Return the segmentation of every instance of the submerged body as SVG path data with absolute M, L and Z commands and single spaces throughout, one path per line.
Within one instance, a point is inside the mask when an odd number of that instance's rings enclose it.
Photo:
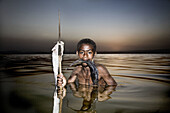
M 109 73 L 108 71 L 103 65 L 99 64 L 95 64 L 94 61 L 94 57 L 96 53 L 96 46 L 95 42 L 90 39 L 84 39 L 80 41 L 77 46 L 77 52 L 76 52 L 79 58 L 82 62 L 80 65 L 76 66 L 69 78 L 68 81 L 68 83 L 71 83 L 76 81 L 77 78 L 79 84 L 92 85 L 117 85 L 116 81 L 113 78 Z M 61 86 L 66 80 L 66 78 L 61 74 L 59 75 L 58 76 L 58 86 Z M 92 67 L 91 65 L 92 63 Z
M 81 84 L 89 85 L 93 85 L 93 81 L 92 80 L 90 68 L 88 66 L 84 66 L 80 65 L 76 67 L 73 71 L 71 75 L 68 80 L 68 83 L 74 82 L 77 78 L 78 79 L 78 83 Z M 98 71 L 98 85 L 117 85 L 117 84 L 113 78 L 111 76 L 107 70 L 104 66 L 100 64 L 96 64 L 96 67 Z

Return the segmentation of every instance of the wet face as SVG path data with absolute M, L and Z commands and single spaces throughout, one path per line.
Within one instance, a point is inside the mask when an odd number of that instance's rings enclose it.
M 93 49 L 92 45 L 88 44 L 82 44 L 78 52 L 78 54 L 79 58 L 85 61 L 90 60 L 91 62 L 93 58 L 95 53 L 92 51 Z

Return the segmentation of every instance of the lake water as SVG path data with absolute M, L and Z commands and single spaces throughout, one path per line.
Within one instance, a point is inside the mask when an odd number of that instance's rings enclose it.
M 66 94 L 64 98 L 60 100 L 59 108 L 62 113 L 159 113 L 170 112 L 170 107 L 169 109 L 170 101 L 170 54 L 99 54 L 95 57 L 95 61 L 102 64 L 106 66 L 110 73 L 118 83 L 118 87 L 100 87 L 97 89 L 89 86 L 85 86 L 74 84 L 70 84 L 66 86 L 65 93 Z M 1 60 L 0 63 L 0 91 L 1 109 L 1 113 L 52 113 L 55 108 L 54 103 L 55 99 L 53 98 L 55 94 L 54 77 L 52 69 L 51 56 L 50 54 L 28 54 L 16 55 L 0 55 Z M 77 56 L 72 54 L 65 54 L 63 61 L 63 72 L 67 79 L 72 71 L 74 67 L 69 67 L 70 64 L 77 59 Z

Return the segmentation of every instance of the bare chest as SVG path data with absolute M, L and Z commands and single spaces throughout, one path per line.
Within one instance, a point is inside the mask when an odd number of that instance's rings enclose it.
M 77 75 L 79 76 L 77 76 L 79 83 L 79 84 L 92 85 L 93 85 L 93 82 L 92 82 L 90 69 L 86 69 L 88 70 L 81 70 Z M 99 81 L 98 82 L 99 84 L 103 84 L 103 81 L 99 73 L 98 78 Z

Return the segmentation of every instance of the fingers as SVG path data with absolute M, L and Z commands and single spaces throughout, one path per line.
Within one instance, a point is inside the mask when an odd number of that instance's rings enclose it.
M 61 73 L 62 74 L 58 74 L 57 77 L 59 78 L 63 78 L 64 75 Z
M 65 76 L 61 73 L 62 74 L 57 75 L 57 85 L 60 86 L 65 86 L 66 84 L 66 80 Z
M 62 78 L 58 78 L 57 80 L 57 84 L 58 86 L 62 86 L 63 82 Z
M 66 90 L 63 86 L 62 91 L 59 87 L 57 90 L 58 98 L 63 99 L 66 95 Z
M 61 85 L 65 86 L 67 82 L 66 78 L 63 76 L 63 84 Z

